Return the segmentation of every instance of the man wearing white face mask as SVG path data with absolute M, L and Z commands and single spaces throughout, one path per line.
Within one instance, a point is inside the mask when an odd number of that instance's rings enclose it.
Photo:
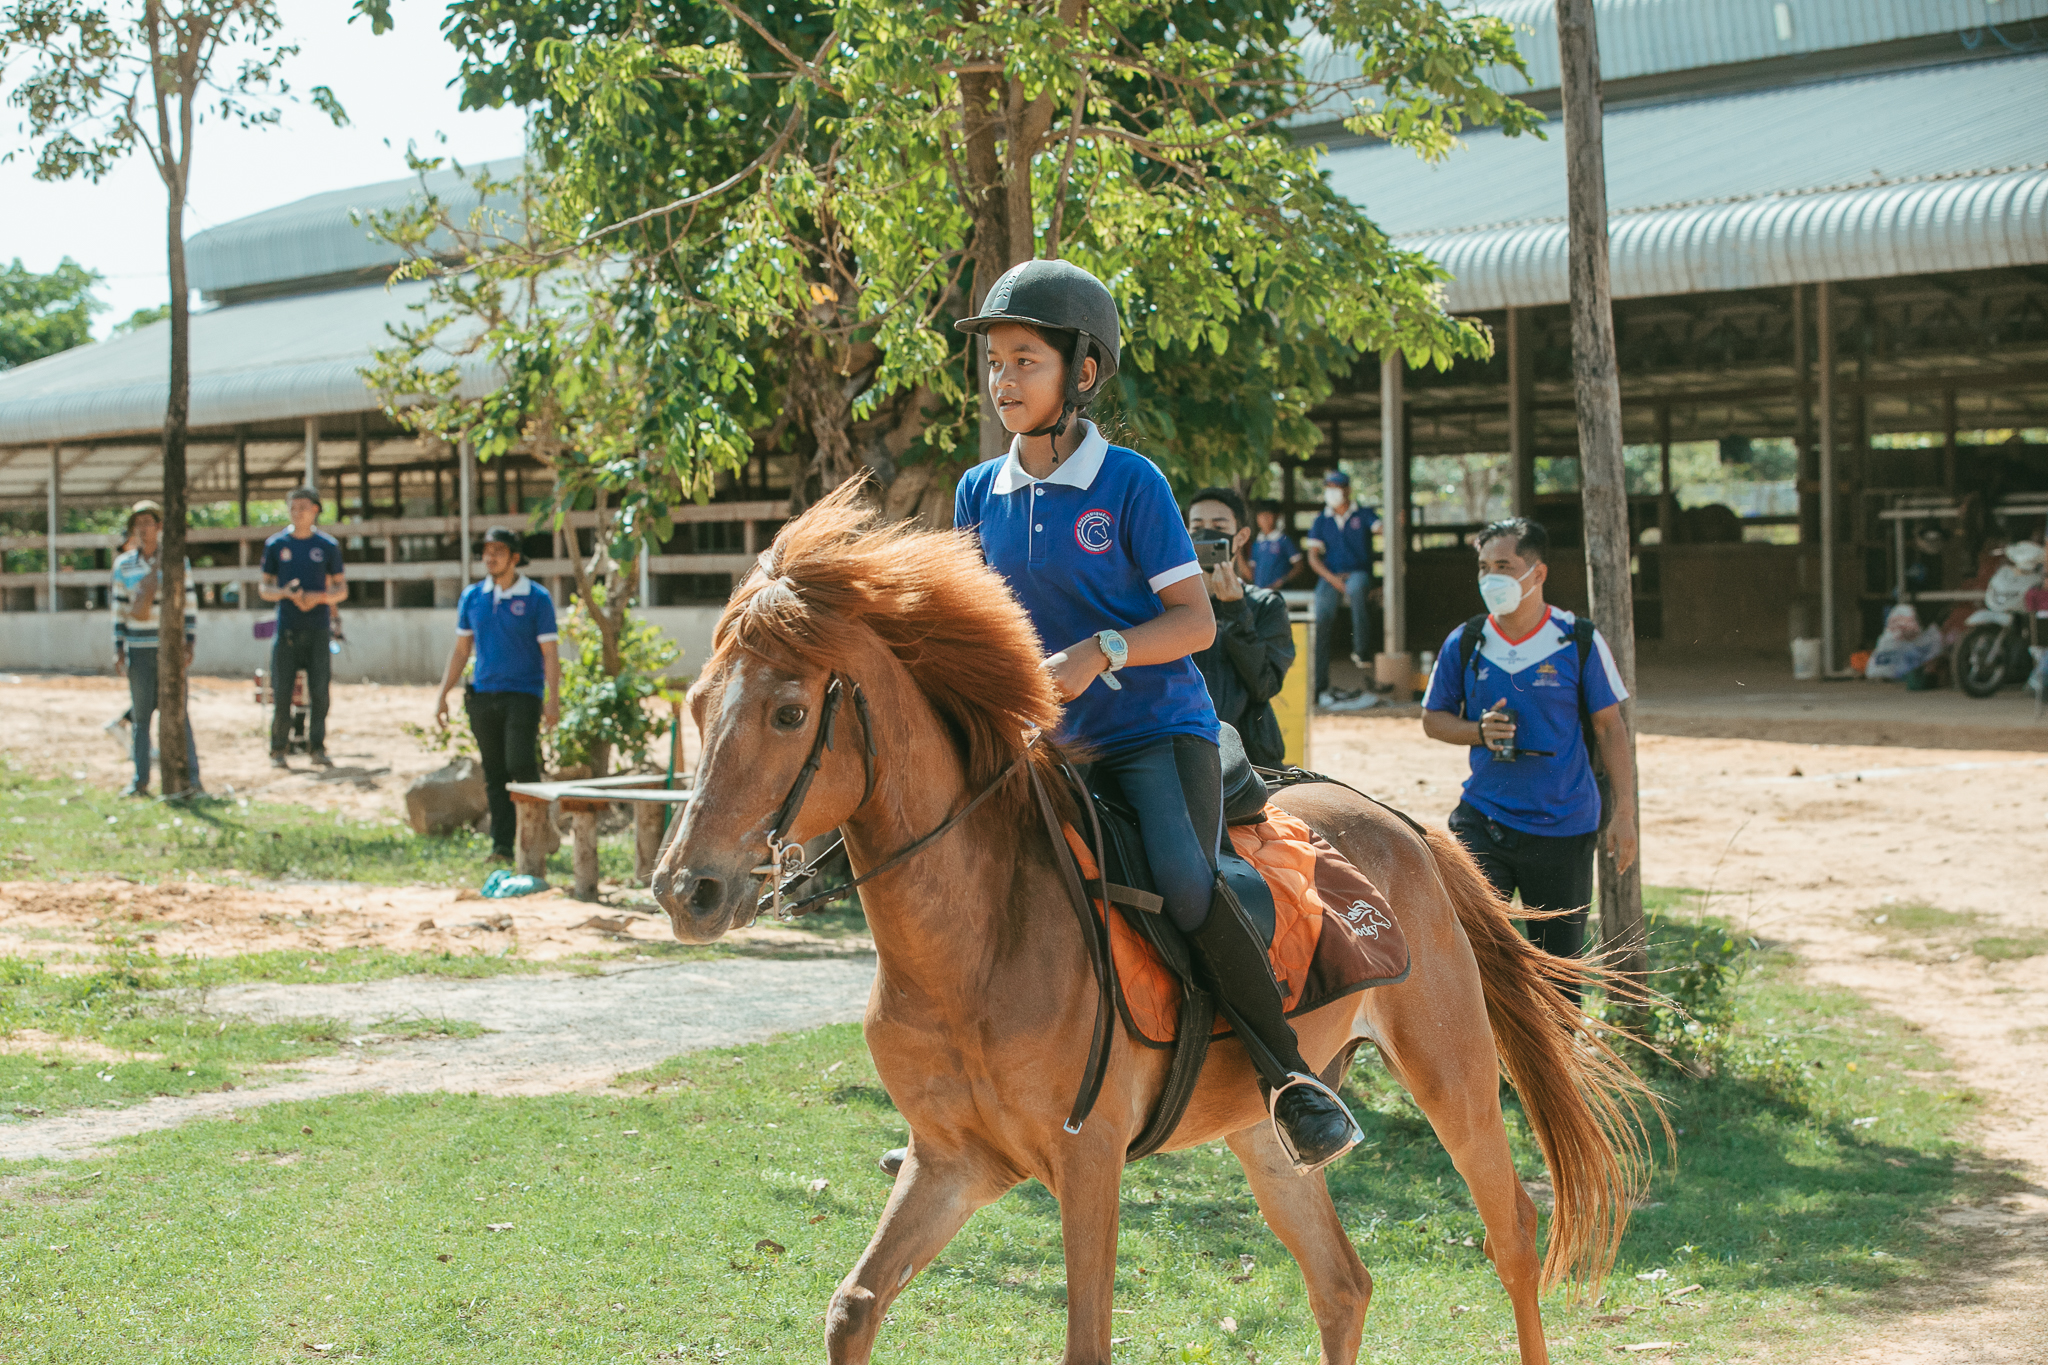
M 1439 651 L 1424 705 L 1424 732 L 1431 738 L 1471 748 L 1471 773 L 1449 825 L 1498 892 L 1532 909 L 1572 911 L 1559 919 L 1526 922 L 1530 938 L 1549 953 L 1575 957 L 1584 949 L 1586 909 L 1593 897 L 1592 858 L 1601 829 L 1624 871 L 1637 855 L 1636 817 L 1620 703 L 1628 695 L 1606 641 L 1590 623 L 1544 603 L 1548 536 L 1541 525 L 1524 517 L 1490 524 L 1479 536 L 1479 591 L 1488 611 L 1453 630 Z

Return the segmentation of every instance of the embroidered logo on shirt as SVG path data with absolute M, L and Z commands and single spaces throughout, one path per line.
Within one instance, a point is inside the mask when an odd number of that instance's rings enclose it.
M 280 550 L 280 557 L 283 562 L 290 562 L 292 557 L 292 552 L 288 548 Z
M 1114 525 L 1112 515 L 1103 509 L 1092 509 L 1083 513 L 1075 524 L 1075 536 L 1080 548 L 1091 554 L 1104 554 L 1110 549 L 1114 541 Z
M 1536 671 L 1535 686 L 1562 686 L 1562 679 L 1558 669 L 1554 664 L 1547 662 L 1538 665 Z
M 310 557 L 313 562 L 321 562 L 323 558 L 323 550 L 316 548 L 310 551 Z
M 523 616 L 525 612 L 525 605 L 524 601 L 514 600 L 508 604 L 511 614 L 515 616 Z

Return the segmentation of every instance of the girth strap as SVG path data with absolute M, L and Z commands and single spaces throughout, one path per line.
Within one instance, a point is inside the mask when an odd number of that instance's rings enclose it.
M 1093 913 L 1074 858 L 1065 841 L 1063 828 L 1036 766 L 1028 764 L 1031 786 L 1053 848 L 1054 859 L 1076 916 L 1097 987 L 1096 1014 L 1086 1068 L 1065 1132 L 1079 1135 L 1098 1098 L 1107 1072 L 1111 1039 L 1109 1023 L 1113 1010 L 1107 925 Z

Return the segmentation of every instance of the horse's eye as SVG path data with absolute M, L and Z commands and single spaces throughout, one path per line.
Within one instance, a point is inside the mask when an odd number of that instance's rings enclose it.
M 793 730 L 802 725 L 806 716 L 805 708 L 797 705 L 784 705 L 775 712 L 774 721 L 778 728 Z

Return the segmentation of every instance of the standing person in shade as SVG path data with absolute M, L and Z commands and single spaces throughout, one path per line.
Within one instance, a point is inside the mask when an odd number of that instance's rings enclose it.
M 1471 774 L 1448 824 L 1503 898 L 1519 893 L 1524 908 L 1571 912 L 1561 918 L 1526 922 L 1530 938 L 1550 954 L 1575 958 L 1584 949 L 1587 909 L 1593 898 L 1593 857 L 1603 820 L 1603 798 L 1585 736 L 1590 728 L 1611 788 L 1605 822 L 1607 844 L 1624 872 L 1637 856 L 1637 826 L 1626 733 L 1619 704 L 1628 695 L 1608 644 L 1592 624 L 1544 602 L 1549 537 L 1539 522 L 1513 517 L 1487 526 L 1478 539 L 1479 591 L 1488 611 L 1452 630 L 1438 654 L 1424 705 L 1425 735 L 1471 749 Z
M 1217 629 L 1214 642 L 1193 654 L 1219 719 L 1236 729 L 1252 764 L 1279 768 L 1285 761 L 1285 743 L 1271 699 L 1279 690 L 1296 655 L 1286 602 L 1277 592 L 1241 581 L 1234 565 L 1252 535 L 1241 496 L 1230 488 L 1215 487 L 1198 491 L 1187 507 L 1188 529 L 1199 545 L 1206 538 L 1227 537 L 1229 553 L 1204 576 Z
M 1318 704 L 1326 706 L 1358 697 L 1357 691 L 1332 692 L 1330 680 L 1330 659 L 1339 607 L 1348 607 L 1353 628 L 1352 661 L 1368 675 L 1372 625 L 1371 605 L 1377 595 L 1372 586 L 1372 536 L 1378 522 L 1371 509 L 1356 507 L 1350 501 L 1351 479 L 1343 469 L 1332 469 L 1325 477 L 1325 511 L 1316 517 L 1306 542 L 1310 566 L 1319 579 L 1315 589 L 1314 686 Z
M 264 542 L 260 598 L 279 604 L 271 661 L 273 712 L 269 753 L 273 768 L 286 769 L 291 705 L 296 673 L 303 670 L 307 676 L 309 762 L 320 767 L 333 767 L 324 747 L 331 681 L 330 606 L 347 600 L 342 549 L 336 538 L 315 528 L 323 504 L 316 489 L 302 486 L 289 495 L 290 526 Z
M 1280 589 L 1305 557 L 1280 524 L 1280 508 L 1268 500 L 1259 504 L 1255 512 L 1257 533 L 1248 550 L 1252 571 L 1251 580 L 1258 588 L 1274 590 Z
M 158 672 L 161 508 L 155 501 L 136 502 L 126 522 L 126 548 L 112 564 L 110 592 L 117 673 L 124 673 L 129 681 L 133 779 L 122 795 L 147 796 L 152 769 L 151 720 L 158 702 Z M 196 593 L 188 560 L 186 564 L 184 625 L 188 668 L 197 631 Z M 184 741 L 192 796 L 200 794 L 199 764 L 188 714 Z
M 506 783 L 539 781 L 539 730 L 553 727 L 559 718 L 560 671 L 555 608 L 548 590 L 517 571 L 524 558 L 518 537 L 508 529 L 496 526 L 485 533 L 481 558 L 486 577 L 466 587 L 458 604 L 457 637 L 448 662 L 435 711 L 436 727 L 445 725 L 449 699 L 474 651 L 477 667 L 465 691 L 465 708 L 485 776 L 495 859 L 510 862 L 515 852 L 516 816 Z

